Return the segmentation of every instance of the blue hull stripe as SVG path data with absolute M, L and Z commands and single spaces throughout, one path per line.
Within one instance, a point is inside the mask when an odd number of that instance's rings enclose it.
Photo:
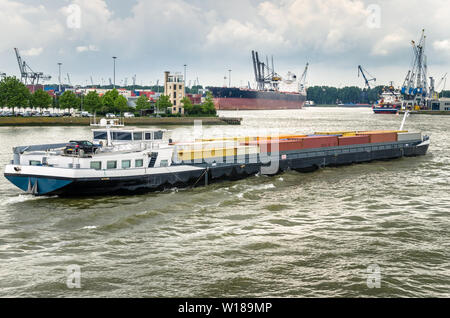
M 37 195 L 44 195 L 48 194 L 68 185 L 73 182 L 72 180 L 56 179 L 40 177 L 18 176 L 5 176 L 9 181 L 19 188 L 26 192 L 29 188 L 29 185 L 34 186 L 37 181 Z

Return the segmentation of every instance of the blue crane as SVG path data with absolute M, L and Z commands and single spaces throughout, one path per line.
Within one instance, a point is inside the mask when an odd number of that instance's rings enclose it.
M 371 81 L 376 82 L 376 78 L 371 75 L 371 74 L 366 71 L 368 70 L 363 69 L 361 65 L 359 65 L 358 68 L 358 78 L 360 75 L 361 74 L 365 81 L 365 85 L 366 85 L 368 89 L 371 89 L 370 84 Z M 371 76 L 371 78 L 369 80 L 366 75 L 367 72 L 367 75 Z

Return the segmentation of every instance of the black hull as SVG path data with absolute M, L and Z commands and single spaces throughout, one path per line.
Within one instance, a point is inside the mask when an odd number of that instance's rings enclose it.
M 261 173 L 262 163 L 245 164 L 235 163 L 206 168 L 201 170 L 182 172 L 176 174 L 170 173 L 147 176 L 142 176 L 122 178 L 113 178 L 109 180 L 93 179 L 74 179 L 70 184 L 47 195 L 70 196 L 84 196 L 107 195 L 111 194 L 120 195 L 139 194 L 165 190 L 173 188 L 183 188 L 206 185 L 223 180 L 240 180 Z M 377 160 L 388 160 L 400 158 L 427 155 L 428 145 L 419 146 L 406 144 L 388 149 L 378 149 L 385 146 L 377 146 L 370 151 L 361 151 L 350 153 L 342 151 L 338 154 L 333 150 L 327 150 L 328 154 L 323 155 L 324 149 L 315 149 L 316 155 L 312 152 L 307 152 L 308 156 L 293 152 L 287 152 L 288 159 L 279 161 L 279 167 L 273 175 L 289 170 L 295 170 L 301 172 L 311 172 L 323 167 L 333 167 L 369 162 Z

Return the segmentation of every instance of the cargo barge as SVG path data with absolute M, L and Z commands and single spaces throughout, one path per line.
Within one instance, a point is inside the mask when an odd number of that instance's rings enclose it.
M 275 175 L 288 170 L 307 172 L 324 167 L 426 155 L 430 142 L 429 138 L 419 133 L 411 133 L 404 131 L 365 131 L 317 132 L 313 135 L 251 136 L 198 140 L 194 142 L 184 143 L 164 139 L 164 131 L 144 129 L 127 129 L 110 124 L 93 130 L 93 142 L 86 141 L 45 145 L 15 147 L 13 160 L 5 167 L 4 176 L 13 184 L 25 192 L 38 196 L 84 196 L 139 193 L 203 185 L 222 180 L 236 180 L 259 174 Z

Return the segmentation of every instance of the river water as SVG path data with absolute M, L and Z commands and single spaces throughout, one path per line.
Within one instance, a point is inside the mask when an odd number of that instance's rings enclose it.
M 35 198 L 22 193 L 1 176 L 0 181 L 0 297 L 324 297 L 450 297 L 450 184 L 450 116 L 413 115 L 407 120 L 405 129 L 425 132 L 431 136 L 432 144 L 427 156 L 325 169 L 309 174 L 290 172 L 273 177 L 259 176 L 236 182 L 224 182 L 205 187 L 132 196 L 94 197 L 72 199 L 55 197 Z M 351 129 L 399 129 L 402 117 L 392 115 L 373 115 L 370 109 L 308 108 L 300 111 L 283 111 L 225 112 L 221 115 L 244 117 L 242 126 L 204 127 L 205 135 L 219 134 L 244 135 L 253 130 L 270 129 L 291 133 Z M 0 169 L 11 159 L 13 146 L 91 138 L 90 128 L 42 127 L 2 127 L 0 131 Z M 70 289 L 67 285 L 67 267 L 76 264 L 81 271 L 80 278 L 69 279 L 77 288 Z M 175 139 L 187 138 L 193 129 L 189 127 L 167 127 Z

